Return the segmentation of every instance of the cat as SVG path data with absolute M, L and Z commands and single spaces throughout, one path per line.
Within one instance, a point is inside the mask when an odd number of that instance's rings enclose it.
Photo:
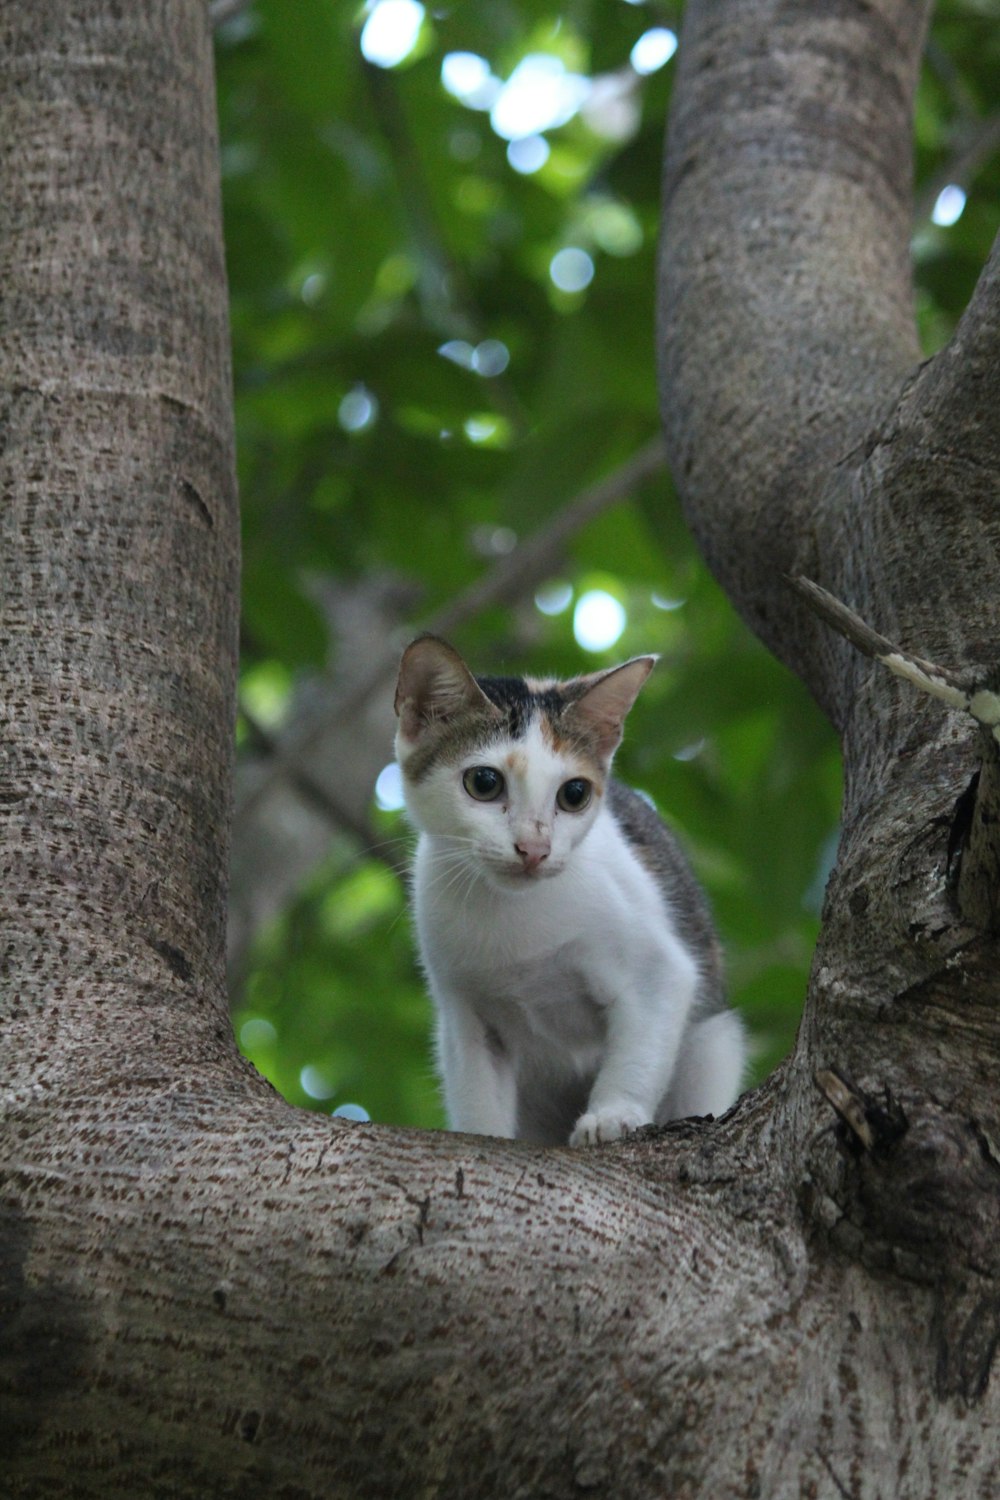
M 450 1128 L 542 1144 L 587 1145 L 621 1138 L 646 1124 L 727 1110 L 739 1091 L 746 1056 L 743 1027 L 724 999 L 721 953 L 702 894 L 671 833 L 646 799 L 608 776 L 625 718 L 657 658 L 650 655 L 564 682 L 473 675 L 457 652 L 442 639 L 424 634 L 403 653 L 396 691 L 396 749 L 408 818 L 419 833 L 411 894 L 420 951 L 437 1012 L 436 1051 Z

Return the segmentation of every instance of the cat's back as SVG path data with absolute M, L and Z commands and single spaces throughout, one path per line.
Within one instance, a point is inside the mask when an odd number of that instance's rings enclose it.
M 706 900 L 677 838 L 648 798 L 612 777 L 607 786 L 607 808 L 632 855 L 652 875 L 669 911 L 673 927 L 686 947 L 697 958 L 702 977 L 698 1010 L 703 1014 L 726 1008 L 722 952 Z

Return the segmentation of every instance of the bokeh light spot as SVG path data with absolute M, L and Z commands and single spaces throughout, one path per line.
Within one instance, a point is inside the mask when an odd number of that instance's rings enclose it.
M 350 432 L 361 432 L 372 426 L 377 419 L 378 413 L 378 400 L 363 384 L 358 384 L 342 398 L 338 408 L 338 421 L 344 430 Z
M 485 339 L 472 351 L 471 368 L 478 374 L 486 378 L 496 377 L 505 371 L 510 361 L 509 351 L 502 341 L 495 339 Z
M 550 262 L 549 273 L 553 282 L 561 291 L 572 293 L 581 291 L 589 285 L 594 275 L 594 263 L 590 255 L 579 247 L 566 247 L 555 254 Z
M 507 149 L 508 162 L 514 170 L 523 175 L 530 175 L 540 170 L 548 161 L 550 154 L 550 147 L 544 136 L 537 134 L 520 138 L 509 143 Z
M 307 1065 L 301 1069 L 299 1077 L 300 1084 L 304 1092 L 312 1098 L 319 1100 L 331 1099 L 336 1092 L 336 1085 L 327 1073 L 315 1066 Z
M 446 91 L 468 108 L 489 110 L 495 102 L 501 87 L 500 82 L 492 75 L 489 63 L 479 55 L 469 52 L 455 52 L 445 55 L 441 67 L 441 82 Z
M 382 811 L 399 811 L 404 805 L 402 774 L 399 766 L 393 762 L 384 767 L 375 781 L 375 802 Z
M 624 631 L 627 621 L 626 611 L 620 602 L 604 590 L 590 590 L 582 595 L 576 605 L 573 617 L 573 628 L 575 639 L 582 649 L 592 652 L 605 651 L 615 644 Z
M 635 72 L 641 75 L 647 75 L 659 70 L 672 58 L 677 48 L 677 37 L 673 31 L 664 27 L 654 27 L 643 33 L 632 48 L 630 55 L 630 61 Z
M 406 59 L 415 46 L 425 14 L 424 6 L 416 0 L 376 0 L 363 27 L 360 40 L 360 48 L 366 60 L 382 68 L 393 68 Z
M 250 1052 L 259 1047 L 272 1045 L 277 1039 L 277 1031 L 274 1025 L 264 1017 L 251 1017 L 240 1026 L 239 1038 L 240 1044 L 245 1052 Z
M 535 593 L 535 604 L 539 611 L 548 616 L 555 616 L 564 612 L 569 606 L 572 601 L 573 589 L 569 582 L 555 581 L 546 585 Z
M 570 73 L 560 58 L 544 53 L 533 53 L 524 57 L 501 88 L 491 111 L 491 125 L 498 136 L 509 141 L 535 135 L 567 123 L 579 110 L 589 91 L 589 80 L 581 75 Z
M 931 216 L 933 223 L 942 227 L 950 227 L 962 216 L 967 200 L 965 191 L 958 184 L 949 184 L 938 194 Z
M 332 1117 L 340 1118 L 359 1123 L 370 1122 L 370 1115 L 360 1104 L 348 1102 L 339 1106 L 332 1111 Z

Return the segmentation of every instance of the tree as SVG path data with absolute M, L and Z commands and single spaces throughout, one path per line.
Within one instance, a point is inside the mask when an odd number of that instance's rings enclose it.
M 803 1026 L 790 1060 L 721 1122 L 690 1122 L 588 1154 L 344 1124 L 290 1110 L 234 1053 L 223 985 L 223 871 L 234 669 L 234 524 L 207 29 L 196 0 L 144 12 L 54 0 L 8 18 L 4 43 L 18 82 L 16 126 L 4 135 L 5 510 L 4 1018 L 2 1439 L 10 1494 L 335 1494 L 922 1495 L 988 1488 L 996 1423 L 996 1109 L 991 1088 L 995 945 L 990 811 L 995 751 L 971 714 L 947 713 L 842 642 L 784 580 L 805 573 L 848 602 L 881 636 L 846 627 L 883 657 L 892 644 L 943 667 L 988 722 L 996 630 L 997 252 L 946 349 L 921 366 L 909 308 L 907 143 L 922 28 L 901 0 L 843 12 L 722 0 L 688 7 L 667 159 L 661 341 L 668 442 L 677 486 L 711 560 L 756 630 L 801 673 L 843 733 L 847 771 L 844 831 Z

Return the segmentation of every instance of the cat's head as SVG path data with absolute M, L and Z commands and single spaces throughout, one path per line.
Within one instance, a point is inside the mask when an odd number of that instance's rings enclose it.
M 456 850 L 493 883 L 505 889 L 529 888 L 535 880 L 557 875 L 590 828 L 601 805 L 612 758 L 622 736 L 624 719 L 656 659 L 641 656 L 612 669 L 562 682 L 474 676 L 450 644 L 427 634 L 410 643 L 401 660 L 395 703 L 399 724 L 395 744 L 410 821 L 421 831 L 454 839 Z

